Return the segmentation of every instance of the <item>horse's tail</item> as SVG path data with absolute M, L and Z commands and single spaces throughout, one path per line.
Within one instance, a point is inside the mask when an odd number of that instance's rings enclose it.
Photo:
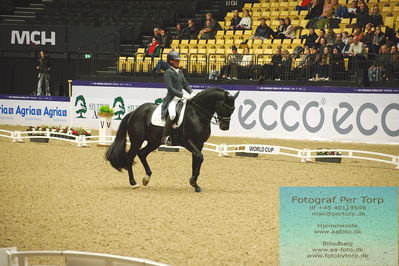
M 127 134 L 128 120 L 131 114 L 127 114 L 122 120 L 120 124 L 114 141 L 112 144 L 108 149 L 105 156 L 106 158 L 116 170 L 121 171 L 122 171 L 122 169 L 127 167 L 127 163 L 126 142 Z

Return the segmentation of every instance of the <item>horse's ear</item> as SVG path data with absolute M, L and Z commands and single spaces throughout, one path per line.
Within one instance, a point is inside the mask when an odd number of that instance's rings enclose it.
M 241 91 L 237 91 L 235 95 L 233 96 L 234 100 L 237 98 L 240 92 Z

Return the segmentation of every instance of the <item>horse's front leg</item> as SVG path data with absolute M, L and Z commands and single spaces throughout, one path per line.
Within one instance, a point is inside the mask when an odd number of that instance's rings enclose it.
M 196 145 L 190 140 L 189 139 L 187 148 L 192 154 L 192 175 L 189 181 L 190 185 L 194 187 L 195 188 L 195 192 L 200 192 L 202 191 L 201 187 L 197 184 L 197 180 L 200 173 L 200 169 L 203 161 L 204 160 L 203 156 L 201 152 L 203 145 L 204 144 L 198 145 Z

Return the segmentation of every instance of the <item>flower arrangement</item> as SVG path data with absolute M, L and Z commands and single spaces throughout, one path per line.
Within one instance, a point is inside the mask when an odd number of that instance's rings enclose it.
M 27 131 L 32 131 L 35 133 L 30 133 L 27 135 L 32 136 L 44 136 L 49 132 L 50 132 L 50 136 L 62 138 L 66 136 L 62 135 L 54 134 L 55 133 L 63 133 L 72 135 L 77 136 L 83 135 L 86 136 L 91 136 L 90 132 L 92 132 L 90 130 L 86 130 L 82 128 L 71 128 L 67 127 L 55 126 L 42 125 L 40 126 L 32 126 L 28 127 Z
M 332 155 L 334 156 L 339 155 L 337 156 L 342 155 L 342 153 L 338 151 L 320 151 L 315 154 L 317 155 Z M 322 149 L 324 148 L 320 148 L 318 149 Z
M 107 105 L 104 105 L 100 107 L 98 112 L 98 116 L 103 117 L 112 117 L 114 114 L 114 110 Z

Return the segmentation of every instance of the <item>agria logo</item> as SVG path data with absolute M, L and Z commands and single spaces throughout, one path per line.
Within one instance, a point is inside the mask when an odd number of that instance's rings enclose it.
M 114 99 L 113 107 L 114 111 L 114 115 L 118 117 L 114 120 L 122 120 L 122 117 L 126 112 L 124 101 L 122 97 L 119 96 Z
M 78 109 L 75 112 L 79 115 L 75 118 L 87 118 L 82 115 L 87 112 L 87 108 L 86 101 L 83 95 L 79 95 L 78 97 L 77 95 L 75 102 L 75 107 Z

